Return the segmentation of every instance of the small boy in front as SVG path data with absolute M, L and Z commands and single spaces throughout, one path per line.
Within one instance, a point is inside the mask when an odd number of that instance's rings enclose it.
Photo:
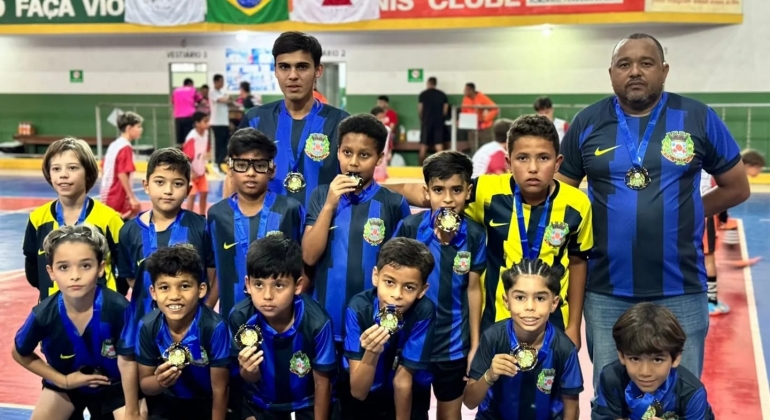
M 331 379 L 337 368 L 331 320 L 325 310 L 308 295 L 301 293 L 303 263 L 300 245 L 284 236 L 269 236 L 251 243 L 247 257 L 248 276 L 246 283 L 249 297 L 235 305 L 229 317 L 230 330 L 235 334 L 231 353 L 238 362 L 240 375 L 244 382 L 243 418 L 249 420 L 290 420 L 293 412 L 294 420 L 330 420 L 331 402 Z M 262 337 L 262 343 L 244 343 L 238 335 L 247 329 L 258 329 Z
M 579 393 L 583 391 L 583 379 L 575 345 L 565 333 L 551 324 L 549 317 L 558 308 L 561 272 L 553 269 L 541 260 L 524 259 L 502 273 L 505 306 L 510 313 L 510 319 L 499 321 L 484 332 L 470 369 L 470 380 L 464 392 L 464 404 L 471 409 L 479 407 L 476 420 L 577 420 L 579 415 Z
M 334 330 L 335 341 L 341 342 L 345 308 L 352 297 L 371 287 L 372 274 L 380 249 L 393 235 L 398 222 L 410 214 L 410 209 L 405 199 L 400 195 L 382 187 L 373 180 L 375 168 L 384 158 L 383 153 L 387 139 L 387 128 L 372 115 L 360 114 L 345 118 L 339 125 L 339 148 L 337 152 L 342 173 L 335 178 L 330 185 L 322 185 L 315 189 L 308 205 L 308 214 L 302 243 L 304 263 L 315 268 L 313 287 L 314 298 L 325 307 L 331 317 Z
M 160 249 L 149 257 L 146 264 L 152 283 L 150 290 L 158 309 L 152 311 L 140 321 L 136 352 L 136 359 L 139 365 L 140 388 L 148 398 L 149 420 L 224 420 L 227 416 L 231 335 L 226 322 L 211 309 L 199 302 L 206 295 L 207 285 L 200 280 L 203 264 L 197 252 L 188 245 L 178 245 Z
M 640 303 L 628 309 L 615 323 L 612 331 L 619 359 L 602 369 L 591 416 L 591 420 L 613 420 L 684 419 L 713 420 L 714 416 L 708 401 L 705 387 L 696 376 L 679 364 L 687 337 L 673 313 L 665 307 L 649 303 Z
M 187 205 L 187 210 L 194 211 L 195 197 L 199 196 L 199 214 L 205 215 L 207 210 L 207 204 L 208 182 L 206 175 L 207 164 L 211 157 L 209 136 L 210 120 L 209 115 L 201 112 L 195 112 L 193 115 L 193 128 L 188 134 L 182 149 L 186 156 L 190 159 L 192 171 L 192 189 L 189 195 Z
M 102 163 L 102 176 L 100 192 L 100 201 L 118 212 L 125 221 L 133 217 L 140 211 L 140 203 L 133 190 L 131 175 L 136 171 L 131 143 L 141 138 L 143 130 L 143 118 L 134 112 L 127 112 L 117 117 L 117 125 L 121 135 L 109 145 Z
M 209 299 L 210 303 L 216 297 L 220 298 L 219 313 L 226 317 L 236 303 L 242 301 L 246 296 L 244 292 L 247 273 L 247 255 L 249 244 L 258 239 L 278 234 L 299 242 L 304 230 L 305 212 L 300 202 L 295 199 L 269 190 L 269 185 L 275 174 L 276 143 L 258 130 L 251 128 L 244 128 L 235 132 L 230 139 L 228 147 L 229 177 L 236 192 L 211 207 L 208 212 L 208 225 L 211 236 L 212 246 L 216 254 L 219 283 Z
M 424 161 L 425 193 L 431 204 L 431 210 L 412 215 L 403 220 L 397 228 L 395 236 L 415 239 L 427 245 L 433 254 L 436 264 L 428 280 L 429 287 L 426 294 L 437 307 L 431 367 L 434 393 L 438 402 L 436 415 L 439 420 L 460 418 L 467 373 L 479 343 L 482 303 L 480 277 L 486 267 L 486 234 L 482 226 L 462 215 L 469 195 L 473 163 L 465 154 L 454 151 L 442 151 L 431 156 Z
M 435 306 L 431 300 L 423 298 L 428 288 L 427 280 L 435 266 L 434 258 L 427 246 L 413 239 L 405 238 L 394 238 L 383 246 L 372 274 L 373 288 L 360 293 L 352 298 L 346 310 L 344 329 L 344 353 L 343 364 L 349 371 L 349 393 L 344 389 L 338 389 L 341 400 L 342 420 L 374 419 L 379 420 L 411 419 L 416 420 L 427 420 L 430 403 L 430 376 L 428 372 L 432 353 L 433 329 L 436 313 Z

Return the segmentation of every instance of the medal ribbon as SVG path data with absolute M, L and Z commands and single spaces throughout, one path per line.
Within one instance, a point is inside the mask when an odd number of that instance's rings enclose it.
M 64 218 L 64 213 L 63 208 L 60 201 L 57 199 L 55 208 L 56 214 L 56 220 L 59 227 L 62 227 L 66 225 Z M 84 222 L 87 216 L 87 212 L 90 201 L 90 197 L 85 197 L 82 209 L 76 223 L 74 224 L 75 226 L 80 225 Z
M 625 399 L 630 411 L 629 420 L 641 420 L 648 409 L 655 401 L 659 402 L 665 411 L 666 404 L 670 398 L 671 394 L 669 391 L 673 389 L 677 379 L 677 373 L 676 369 L 671 369 L 667 379 L 661 387 L 656 390 L 653 394 L 643 393 L 632 380 L 625 389 Z
M 152 210 L 150 210 L 148 225 L 142 231 L 143 257 L 148 258 L 158 250 L 157 234 L 155 226 L 153 222 L 153 217 Z M 184 214 L 184 210 L 180 210 L 177 215 L 174 221 L 169 228 L 171 231 L 169 241 L 167 246 L 172 246 L 189 242 L 187 229 L 181 226 L 181 222 Z M 145 314 L 152 310 L 152 300 L 149 293 L 149 287 L 152 283 L 148 272 L 144 270 L 144 285 L 141 286 L 144 288 L 142 295 L 144 299 Z M 136 220 L 142 225 L 139 215 Z
M 281 101 L 279 107 L 279 116 L 276 131 L 276 142 L 283 142 L 278 144 L 279 150 L 285 150 L 288 154 L 288 161 L 289 173 L 298 173 L 301 156 L 304 151 L 307 141 L 312 129 L 317 115 L 323 107 L 322 103 L 316 100 L 310 112 L 306 117 L 306 121 L 297 146 L 297 150 L 293 150 L 292 145 L 292 129 L 294 120 L 287 110 L 284 101 Z M 283 172 L 284 165 L 276 165 L 276 178 L 283 181 L 287 174 Z
M 200 339 L 199 341 L 200 331 L 198 322 L 202 310 L 199 305 L 196 311 L 195 317 L 192 321 L 188 330 L 180 344 L 189 350 L 193 360 L 200 360 L 202 357 Z M 171 346 L 175 342 L 169 328 L 167 322 L 165 320 L 161 324 L 158 343 L 169 343 L 165 348 L 160 348 L 161 354 Z
M 538 353 L 538 364 L 541 364 L 540 372 L 546 369 L 554 369 L 552 352 L 549 351 L 554 334 L 554 330 L 552 325 L 549 321 L 546 326 L 543 343 Z M 536 420 L 551 420 L 553 417 L 553 408 L 550 394 L 537 390 L 535 394 L 535 402 Z M 513 320 L 508 320 L 508 332 L 511 348 L 512 349 L 516 348 L 519 344 L 513 325 Z M 527 372 L 518 372 L 517 375 L 527 375 L 534 374 L 539 370 L 536 368 Z M 513 412 L 518 412 L 518 408 L 512 406 L 506 411 Z M 515 377 L 513 378 L 506 378 L 506 380 L 523 380 Z
M 518 184 L 514 184 L 514 199 L 516 208 L 519 233 L 523 258 L 535 260 L 539 257 L 540 250 L 543 242 L 548 220 L 552 200 L 550 196 L 550 191 L 545 203 L 538 225 L 538 227 L 534 241 L 533 246 L 530 248 L 523 208 L 523 202 Z
M 251 242 L 250 237 L 250 219 L 243 214 L 238 205 L 237 193 L 231 196 L 228 201 L 231 208 L 234 214 L 234 238 L 236 242 L 236 250 L 235 263 L 237 279 L 234 283 L 234 302 L 236 303 L 245 298 L 244 283 L 247 274 L 246 265 L 246 258 L 249 246 Z M 276 199 L 276 194 L 268 190 L 265 196 L 262 209 L 258 214 L 259 218 L 259 226 L 256 239 L 264 238 L 269 230 L 275 225 L 275 229 L 277 229 L 277 223 L 271 223 L 269 215 L 273 214 L 270 210 Z
M 72 321 L 68 317 L 63 295 L 60 293 L 58 297 L 58 308 L 63 327 L 70 341 L 73 345 L 75 353 L 75 369 L 79 369 L 86 366 L 96 368 L 101 367 L 101 350 L 104 332 L 101 328 L 101 315 L 103 300 L 101 286 L 97 285 L 94 299 L 92 317 L 86 327 L 90 331 L 91 341 L 90 349 Z
M 637 136 L 631 133 L 627 123 L 625 114 L 621 107 L 617 98 L 614 98 L 614 105 L 620 130 L 625 139 L 626 146 L 633 166 L 637 168 L 641 168 L 646 151 L 650 140 L 661 112 L 667 101 L 667 93 L 664 92 L 661 97 L 658 103 L 653 110 L 641 141 L 637 147 L 636 141 Z

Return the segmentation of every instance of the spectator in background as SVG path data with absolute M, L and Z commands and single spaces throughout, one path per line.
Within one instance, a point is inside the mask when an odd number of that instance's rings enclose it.
M 385 118 L 381 121 L 392 131 L 390 132 L 395 132 L 398 125 L 398 118 L 397 114 L 394 110 L 390 108 L 389 103 L 389 97 L 385 95 L 382 95 L 377 98 L 377 107 L 382 108 L 385 113 Z
M 508 165 L 506 161 L 507 153 L 506 146 L 507 134 L 513 121 L 509 119 L 498 119 L 492 127 L 494 141 L 481 146 L 474 154 L 472 159 L 473 163 L 473 172 L 472 177 L 475 178 L 485 174 L 500 174 L 508 172 Z
M 552 101 L 547 97 L 539 97 L 534 104 L 534 109 L 537 114 L 545 116 L 553 122 L 559 135 L 560 143 L 563 138 L 569 126 L 569 122 L 554 117 L 554 113 Z
M 229 97 L 224 90 L 224 77 L 220 74 L 216 74 L 213 79 L 214 88 L 209 95 L 209 102 L 211 105 L 211 115 L 210 122 L 214 136 L 215 145 L 214 150 L 215 154 L 214 159 L 215 164 L 214 168 L 221 173 L 221 168 L 218 166 L 226 162 L 227 155 L 227 148 L 230 135 L 229 106 L 233 100 Z
M 240 93 L 237 102 L 243 106 L 244 113 L 246 112 L 255 106 L 251 93 L 250 88 L 250 83 L 246 81 L 240 82 Z
M 193 129 L 193 121 L 192 117 L 196 110 L 196 106 L 201 97 L 196 88 L 192 79 L 188 78 L 183 81 L 183 86 L 175 89 L 172 94 L 173 115 L 175 120 L 176 140 L 176 144 L 181 147 L 185 140 L 186 135 Z
M 210 110 L 209 91 L 209 86 L 205 84 L 200 87 L 199 92 L 199 97 L 196 98 L 197 102 L 196 104 L 197 108 L 197 112 L 200 112 L 208 115 L 212 111 Z
M 321 102 L 323 104 L 328 104 L 328 99 L 318 90 L 317 85 L 315 85 L 313 90 L 313 94 L 314 98 Z
M 466 83 L 464 91 L 464 95 L 462 103 L 461 113 L 476 113 L 478 116 L 478 145 L 482 145 L 492 140 L 492 126 L 499 112 L 497 105 L 487 96 L 481 92 L 477 91 L 474 83 Z M 479 106 L 482 108 L 470 108 L 473 106 Z
M 446 142 L 445 129 L 445 121 L 449 111 L 449 102 L 446 95 L 443 91 L 436 89 L 437 81 L 436 77 L 430 77 L 427 82 L 427 89 L 422 92 L 419 96 L 418 103 L 418 113 L 421 123 L 421 136 L 419 154 L 419 164 L 422 165 L 427 155 L 428 150 L 431 146 L 438 152 L 444 150 L 444 143 Z
M 388 164 L 392 158 L 393 142 L 393 130 L 387 125 L 388 119 L 386 112 L 386 110 L 380 107 L 375 107 L 371 109 L 370 113 L 385 125 L 388 131 L 388 136 L 383 153 L 383 158 L 381 163 L 375 168 L 374 177 L 376 182 L 381 183 L 388 178 L 387 170 Z

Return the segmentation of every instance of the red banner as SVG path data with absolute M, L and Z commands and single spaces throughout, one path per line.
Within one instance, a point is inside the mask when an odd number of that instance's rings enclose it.
M 627 12 L 643 12 L 645 5 L 645 0 L 380 0 L 381 12 L 381 19 L 439 18 L 450 17 L 480 17 L 503 16 L 561 14 Z

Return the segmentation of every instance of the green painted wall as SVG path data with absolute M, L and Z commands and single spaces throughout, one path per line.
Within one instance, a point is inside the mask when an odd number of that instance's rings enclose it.
M 95 136 L 95 105 L 100 104 L 131 103 L 146 104 L 168 104 L 167 95 L 112 95 L 0 94 L 0 142 L 9 141 L 16 131 L 20 121 L 33 122 L 39 134 L 50 135 Z M 741 145 L 745 147 L 749 129 L 751 134 L 751 147 L 757 149 L 770 156 L 770 108 L 752 108 L 750 125 L 748 120 L 749 108 L 716 108 L 716 112 L 722 115 L 731 131 Z M 157 125 L 158 141 L 160 146 L 171 144 L 169 112 L 167 108 L 156 109 L 156 123 L 152 121 L 151 109 L 138 107 L 137 111 L 145 117 L 145 135 L 140 144 L 152 144 L 153 125 Z M 686 94 L 710 104 L 723 103 L 739 103 L 770 104 L 770 92 L 758 93 L 736 93 Z M 390 95 L 391 105 L 399 114 L 401 124 L 408 129 L 415 129 L 419 127 L 416 111 L 416 95 Z M 530 105 L 536 99 L 536 95 L 489 95 L 497 104 L 518 104 L 522 107 L 502 109 L 500 116 L 514 118 L 521 114 L 533 112 Z M 558 109 L 558 104 L 590 104 L 606 96 L 602 94 L 587 94 L 583 95 L 550 95 L 557 108 L 557 117 L 570 120 L 579 109 L 573 108 Z M 368 112 L 376 102 L 376 95 L 347 95 L 348 109 L 351 113 Z M 103 136 L 114 134 L 114 130 L 105 123 L 103 127 Z M 450 95 L 450 102 L 460 104 L 461 95 Z M 276 95 L 267 95 L 262 98 L 266 102 L 278 99 Z M 111 108 L 102 107 L 105 119 Z M 123 110 L 134 110 L 124 106 Z

